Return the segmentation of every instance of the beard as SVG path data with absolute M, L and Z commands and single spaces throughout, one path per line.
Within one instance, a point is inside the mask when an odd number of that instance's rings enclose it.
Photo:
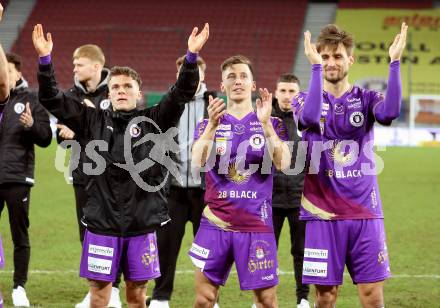
M 337 75 L 336 77 L 330 78 L 325 75 L 324 78 L 327 81 L 333 84 L 336 84 L 342 80 L 348 75 L 348 71 L 344 71 Z

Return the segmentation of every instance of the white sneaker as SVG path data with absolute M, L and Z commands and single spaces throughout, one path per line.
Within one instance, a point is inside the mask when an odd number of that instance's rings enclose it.
M 310 304 L 309 303 L 306 299 L 302 299 L 298 305 L 297 304 L 297 308 L 310 308 Z
M 212 307 L 215 308 L 219 308 L 221 307 L 217 304 L 219 303 L 214 303 L 216 304 Z
M 255 303 L 250 307 L 253 308 L 257 308 L 256 304 Z
M 75 307 L 76 308 L 89 308 L 90 306 L 90 297 L 91 295 L 89 291 L 84 298 L 82 302 L 76 304 Z
M 169 301 L 166 300 L 162 301 L 152 299 L 150 303 L 149 308 L 169 308 Z
M 13 289 L 12 294 L 12 298 L 14 307 L 30 307 L 30 303 L 27 297 L 25 290 L 22 286 L 18 286 L 17 288 Z
M 107 307 L 116 308 L 121 308 L 122 304 L 121 306 L 120 294 L 119 294 L 120 292 L 118 288 L 112 287 L 112 290 L 110 299 L 109 303 Z

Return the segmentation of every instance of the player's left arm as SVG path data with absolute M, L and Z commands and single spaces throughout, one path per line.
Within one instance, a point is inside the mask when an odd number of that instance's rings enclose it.
M 271 119 L 272 103 L 272 93 L 269 93 L 266 88 L 263 89 L 259 88 L 261 99 L 257 99 L 256 103 L 257 109 L 257 116 L 261 124 L 263 129 L 264 135 L 266 139 L 268 151 L 276 168 L 279 170 L 283 170 L 289 168 L 291 161 L 291 154 L 288 146 L 285 142 L 281 140 L 278 134 L 273 126 Z
M 408 26 L 404 23 L 402 23 L 401 32 L 397 34 L 392 44 L 389 49 L 389 54 L 391 61 L 389 69 L 389 78 L 385 98 L 373 105 L 373 113 L 376 120 L 380 123 L 389 125 L 395 119 L 400 115 L 402 92 L 401 78 L 400 73 L 400 59 L 405 47 Z

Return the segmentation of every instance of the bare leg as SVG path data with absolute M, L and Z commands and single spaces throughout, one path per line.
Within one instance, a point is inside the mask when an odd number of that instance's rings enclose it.
M 219 286 L 212 283 L 200 270 L 201 269 L 196 269 L 195 274 L 195 290 L 196 296 L 194 306 L 196 308 L 212 308 L 216 302 L 218 296 Z
M 112 287 L 112 283 L 110 282 L 105 281 L 89 280 L 89 290 L 91 295 L 90 300 L 90 307 L 93 308 L 106 308 L 109 302 L 111 294 Z
M 277 308 L 278 306 L 276 292 L 276 286 L 272 286 L 274 287 L 264 288 L 253 290 L 254 294 L 254 300 L 257 308 Z

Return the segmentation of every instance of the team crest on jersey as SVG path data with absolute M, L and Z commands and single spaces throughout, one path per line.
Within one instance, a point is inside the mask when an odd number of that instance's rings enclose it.
M 110 100 L 109 99 L 105 99 L 101 101 L 100 104 L 100 108 L 103 110 L 105 110 L 109 108 L 110 104 Z
M 25 109 L 25 105 L 23 103 L 19 102 L 14 105 L 14 110 L 17 114 L 21 114 Z
M 250 137 L 249 142 L 253 149 L 257 150 L 262 148 L 263 147 L 265 143 L 265 139 L 263 135 L 261 134 L 255 134 Z
M 134 138 L 138 137 L 139 136 L 141 132 L 141 128 L 136 124 L 132 124 L 130 127 L 129 131 L 131 136 Z
M 243 161 L 242 160 L 241 158 L 236 158 L 230 162 L 228 169 L 228 173 L 226 174 L 226 178 L 230 181 L 237 184 L 242 184 L 247 183 L 251 175 L 251 171 L 249 170 L 243 170 L 244 166 L 244 163 L 240 163 Z
M 351 113 L 350 118 L 350 124 L 355 127 L 360 127 L 363 125 L 364 121 L 364 116 L 362 112 L 358 111 Z
M 242 124 L 234 124 L 234 133 L 238 135 L 240 135 L 244 133 L 245 131 L 245 126 Z
M 344 105 L 340 103 L 336 103 L 334 108 L 335 112 L 336 115 L 340 115 L 344 114 Z

